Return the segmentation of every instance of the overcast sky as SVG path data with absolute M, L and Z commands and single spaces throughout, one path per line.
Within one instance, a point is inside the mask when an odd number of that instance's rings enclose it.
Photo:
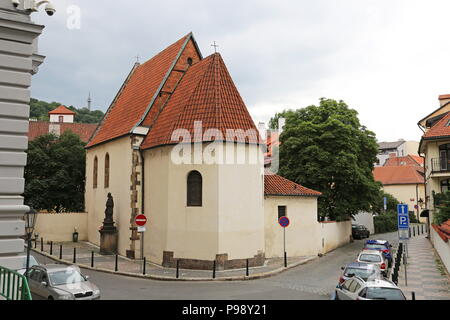
M 361 122 L 376 133 L 379 141 L 403 139 L 419 141 L 421 134 L 416 122 L 438 107 L 438 94 L 450 94 L 450 44 L 449 1 L 379 0 L 313 0 L 278 1 L 252 0 L 228 1 L 194 0 L 160 1 L 138 0 L 129 1 L 89 0 L 52 0 L 58 12 L 51 18 L 43 12 L 33 15 L 33 21 L 46 25 L 39 44 L 40 53 L 47 57 L 33 81 L 32 94 L 34 98 L 82 107 L 86 105 L 87 95 L 91 91 L 94 109 L 106 110 L 139 55 L 142 63 L 192 30 L 205 58 L 215 51 L 210 45 L 216 40 L 223 58 L 255 122 L 267 122 L 275 113 L 288 108 L 299 108 L 318 103 L 319 98 L 324 97 L 342 100 L 359 112 Z M 74 16 L 67 13 L 67 7 L 77 5 L 81 10 L 81 29 L 68 29 L 67 20 Z

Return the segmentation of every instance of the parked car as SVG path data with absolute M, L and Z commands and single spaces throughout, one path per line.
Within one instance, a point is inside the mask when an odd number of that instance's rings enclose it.
M 369 238 L 370 234 L 370 231 L 365 227 L 366 226 L 353 224 L 352 227 L 352 235 L 354 239 L 360 239 Z
M 365 250 L 361 252 L 360 252 L 357 258 L 356 262 L 360 262 L 378 265 L 381 271 L 384 276 L 387 276 L 388 267 L 387 266 L 385 258 L 381 252 L 376 250 Z
M 378 265 L 371 264 L 367 263 L 357 262 L 353 262 L 344 267 L 342 267 L 343 273 L 339 280 L 340 284 L 351 278 L 356 276 L 361 278 L 365 281 L 377 279 L 383 280 L 384 278 L 380 269 Z
M 100 299 L 100 289 L 89 281 L 87 276 L 82 275 L 78 266 L 54 265 L 42 265 L 40 266 L 34 266 L 30 269 L 28 274 L 29 278 L 29 286 L 33 299 L 58 300 L 95 300 Z
M 355 276 L 338 285 L 335 291 L 335 300 L 406 300 L 406 298 L 402 291 L 393 282 L 386 280 L 379 280 L 379 279 L 368 281 L 364 281 L 362 278 Z
M 21 269 L 15 270 L 19 273 L 23 275 L 25 274 L 27 265 L 27 261 L 26 256 L 23 260 L 22 267 Z M 30 255 L 29 266 L 30 268 L 34 266 L 37 266 L 41 265 L 39 263 L 33 255 Z
M 388 267 L 390 268 L 392 265 L 393 259 L 392 250 L 392 246 L 388 241 L 384 240 L 367 240 L 364 247 L 364 250 L 377 250 L 383 253 L 384 257 L 388 260 Z

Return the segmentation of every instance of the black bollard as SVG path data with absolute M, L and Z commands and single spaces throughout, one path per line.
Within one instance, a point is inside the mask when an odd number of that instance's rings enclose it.
M 34 243 L 34 247 L 36 250 L 37 246 L 37 239 L 35 236 Z
M 50 244 L 50 255 L 53 255 L 53 241 L 51 241 Z
M 249 274 L 249 259 L 247 259 L 246 262 L 246 275 L 248 278 Z
M 118 270 L 118 256 L 116 253 L 115 260 L 115 272 L 119 271 Z
M 214 260 L 213 263 L 213 276 L 212 276 L 214 280 L 216 277 L 216 260 Z
M 287 252 L 285 252 L 284 255 L 284 265 L 286 269 L 287 267 L 287 262 L 288 264 L 287 259 Z
M 179 261 L 177 258 L 176 265 L 176 277 L 178 280 L 179 276 Z
M 416 229 L 414 225 L 413 230 L 413 237 L 417 236 L 416 235 L 416 233 L 415 229 Z
M 43 252 L 44 248 L 43 242 L 43 238 L 41 236 L 41 252 Z
M 146 273 L 146 257 L 144 257 L 143 260 L 143 275 L 147 274 Z
M 91 267 L 94 268 L 94 251 L 92 251 L 91 254 Z
M 73 255 L 73 263 L 76 263 L 76 248 L 74 248 Z
M 62 259 L 62 250 L 63 252 L 62 247 L 63 247 L 61 243 L 60 247 L 59 258 L 61 261 Z
M 414 290 L 412 293 L 412 300 L 416 300 L 416 296 Z
M 411 228 L 409 228 L 409 238 L 411 238 L 411 233 L 412 235 L 411 231 Z

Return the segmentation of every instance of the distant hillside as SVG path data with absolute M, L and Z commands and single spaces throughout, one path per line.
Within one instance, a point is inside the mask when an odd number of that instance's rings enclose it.
M 54 102 L 50 103 L 31 98 L 30 105 L 30 118 L 35 119 L 42 121 L 49 121 L 48 112 L 53 110 L 57 107 L 64 104 L 58 102 Z M 90 111 L 86 108 L 78 109 L 72 106 L 65 106 L 76 113 L 75 122 L 80 123 L 99 123 L 104 115 L 103 111 L 97 110 Z

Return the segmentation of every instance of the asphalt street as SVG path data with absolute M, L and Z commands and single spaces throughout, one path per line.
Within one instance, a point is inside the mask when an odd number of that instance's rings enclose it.
M 90 276 L 90 281 L 94 282 L 101 290 L 102 299 L 113 300 L 242 300 L 329 300 L 342 272 L 340 268 L 348 263 L 353 262 L 363 246 L 363 240 L 357 240 L 352 243 L 337 249 L 320 258 L 269 278 L 248 281 L 210 282 L 158 281 L 122 276 L 88 270 L 83 270 L 83 273 Z M 382 235 L 378 235 L 374 238 L 388 240 L 394 244 L 397 239 L 397 232 Z M 37 254 L 34 254 L 40 263 L 52 263 L 49 259 Z

